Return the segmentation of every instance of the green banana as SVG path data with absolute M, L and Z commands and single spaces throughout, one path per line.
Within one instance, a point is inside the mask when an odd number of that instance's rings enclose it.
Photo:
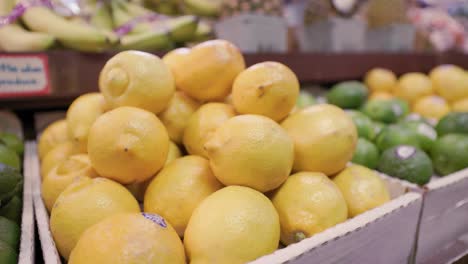
M 43 51 L 49 49 L 55 42 L 55 38 L 47 34 L 42 33 L 30 32 L 26 30 L 17 24 L 10 24 L 12 25 L 7 25 L 0 28 L 0 49 L 9 52 L 23 52 L 27 51 L 32 52 Z
M 124 50 L 133 49 L 149 51 L 162 50 L 171 48 L 173 45 L 167 31 L 160 30 L 162 31 L 152 31 L 144 33 L 134 34 L 127 35 L 121 38 L 120 45 L 119 49 Z
M 113 0 L 115 1 L 111 1 L 111 6 L 113 22 L 115 27 L 119 27 L 127 23 L 136 17 L 130 15 L 122 6 L 122 5 L 121 1 L 117 0 Z
M 0 49 L 9 52 L 23 52 L 28 51 L 33 52 L 46 50 L 52 46 L 55 42 L 55 38 L 47 34 L 42 33 L 30 32 L 26 30 L 18 24 L 14 23 L 15 24 L 5 25 L 0 28 Z M 9 14 L 13 8 L 15 4 L 15 0 L 2 0 L 0 3 L 0 15 L 4 16 Z
M 138 16 L 142 16 L 147 15 L 152 13 L 154 12 L 150 10 L 137 4 L 129 2 L 126 2 L 124 3 L 127 11 L 130 15 L 138 17 Z
M 111 13 L 109 7 L 106 3 L 103 3 L 99 4 L 95 4 L 93 10 L 94 8 L 94 12 L 91 18 L 90 23 L 100 29 L 105 30 L 109 30 L 109 31 L 113 30 L 114 24 L 113 26 L 113 21 Z
M 197 29 L 198 25 L 198 18 L 194 16 L 190 15 L 183 16 L 169 19 L 161 22 L 155 22 L 158 23 L 164 23 L 168 29 L 171 37 L 174 41 L 179 43 L 189 41 L 193 39 Z
M 46 7 L 35 6 L 28 8 L 22 17 L 23 22 L 27 25 L 28 28 L 34 31 L 39 32 L 47 33 L 55 37 L 61 41 L 64 41 L 70 43 L 80 43 L 88 45 L 96 44 L 97 45 L 109 43 L 109 39 L 105 34 L 94 27 L 70 21 L 56 14 Z

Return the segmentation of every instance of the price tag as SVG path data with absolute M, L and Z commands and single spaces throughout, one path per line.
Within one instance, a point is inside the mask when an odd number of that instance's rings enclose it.
M 44 95 L 50 93 L 50 83 L 48 63 L 48 57 L 45 55 L 33 54 L 29 55 L 17 54 L 0 54 L 0 97 L 18 97 L 25 96 Z

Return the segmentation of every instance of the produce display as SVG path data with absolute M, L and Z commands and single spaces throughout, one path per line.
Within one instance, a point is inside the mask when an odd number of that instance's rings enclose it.
M 427 75 L 420 73 L 406 73 L 398 78 L 389 70 L 378 68 L 369 71 L 364 78 L 364 83 L 353 81 L 342 82 L 332 87 L 326 97 L 328 102 L 343 108 L 352 119 L 357 128 L 359 138 L 352 162 L 376 169 L 391 176 L 401 178 L 420 185 L 427 184 L 433 175 L 444 176 L 468 167 L 468 74 L 462 69 L 453 65 L 443 65 L 435 68 Z
M 31 0 L 3 0 L 0 4 L 0 44 L 0 50 L 9 52 L 40 51 L 60 47 L 89 52 L 100 52 L 110 50 L 138 49 L 143 50 L 168 50 L 178 45 L 205 40 L 211 38 L 212 32 L 210 23 L 200 20 L 197 15 L 218 15 L 220 7 L 215 1 L 197 0 L 183 1 L 184 11 L 171 11 L 166 8 L 157 8 L 164 4 L 154 5 L 156 1 L 147 1 L 146 6 L 160 11 L 156 12 L 147 8 L 142 3 L 130 2 L 126 0 L 101 1 L 95 0 L 77 1 Z
M 357 147 L 359 132 L 351 116 L 337 106 L 318 102 L 310 95 L 301 91 L 297 77 L 287 66 L 277 62 L 262 62 L 247 68 L 243 56 L 233 44 L 223 40 L 211 40 L 189 48 L 176 49 L 162 58 L 141 51 L 123 51 L 111 58 L 99 73 L 99 93 L 85 94 L 77 98 L 68 109 L 66 118 L 50 124 L 39 136 L 38 154 L 41 161 L 42 197 L 50 214 L 50 229 L 59 254 L 71 264 L 89 263 L 90 258 L 100 263 L 245 263 L 271 253 L 280 248 L 300 241 L 389 201 L 390 194 L 386 184 L 377 172 L 363 166 L 349 164 Z M 365 103 L 367 87 L 353 81 L 352 106 Z M 338 102 L 343 102 L 339 92 L 332 96 Z M 375 139 L 373 125 L 369 139 Z M 403 106 L 399 100 L 394 105 Z
M 24 149 L 23 141 L 13 134 L 1 131 L 0 136 L 0 263 L 9 264 L 17 264 L 18 258 L 21 230 L 20 232 L 23 195 L 23 177 L 21 173 L 21 168 L 22 164 L 21 160 Z

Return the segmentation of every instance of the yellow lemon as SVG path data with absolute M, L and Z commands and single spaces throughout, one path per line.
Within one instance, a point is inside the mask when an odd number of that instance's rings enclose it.
M 412 108 L 413 112 L 417 113 L 424 117 L 428 118 L 439 119 L 446 115 L 446 114 L 450 112 L 450 106 L 444 98 L 438 96 L 433 95 L 427 96 L 420 99 L 416 101 Z
M 153 179 L 155 177 L 152 177 L 143 182 L 134 183 L 126 186 L 126 187 L 134 196 L 138 201 L 143 202 L 145 193 L 148 186 Z M 177 159 L 182 156 L 182 154 L 178 146 L 171 141 L 170 143 L 168 155 L 165 163 L 164 166 L 165 167 L 171 162 Z
M 89 264 L 91 260 L 92 263 L 107 264 L 120 264 L 141 263 L 164 264 L 168 263 L 175 264 L 185 264 L 185 257 L 184 248 L 182 242 L 170 224 L 158 215 L 145 213 L 126 213 L 111 216 L 91 227 L 84 232 L 71 254 L 69 264 Z
M 366 85 L 372 93 L 381 92 L 390 93 L 395 86 L 397 82 L 397 78 L 393 72 L 387 69 L 379 68 L 375 68 L 367 72 L 365 76 L 364 81 Z
M 278 215 L 270 200 L 261 193 L 247 187 L 237 186 L 228 186 L 208 196 L 195 210 L 190 220 L 184 235 L 184 241 L 186 252 L 191 263 L 209 263 L 240 264 L 255 260 L 259 257 L 273 252 L 278 248 L 280 233 L 280 227 Z
M 41 162 L 41 177 L 42 179 L 57 165 L 72 155 L 79 153 L 78 147 L 71 141 L 67 141 L 56 146 L 47 153 L 44 157 Z
M 244 59 L 240 51 L 236 46 L 229 42 L 224 40 L 210 40 L 197 45 L 191 49 L 189 53 L 179 57 L 176 63 L 171 64 L 171 68 L 174 74 L 177 88 L 183 91 L 191 97 L 201 101 L 220 100 L 226 97 L 230 93 L 233 82 L 237 75 L 245 69 L 245 64 Z
M 343 110 L 335 106 L 327 104 L 322 104 L 305 108 L 292 114 L 281 123 L 283 127 L 291 137 L 294 142 L 295 159 L 293 169 L 296 171 L 310 171 L 321 172 L 328 175 L 332 175 L 342 170 L 352 158 L 357 144 L 358 135 L 357 130 L 350 116 L 346 114 Z
M 466 97 L 466 98 L 455 101 L 452 105 L 452 111 L 457 112 L 468 112 L 468 97 Z
M 183 236 L 185 229 L 192 214 L 195 209 L 201 202 L 204 199 L 216 191 L 222 188 L 222 185 L 213 174 L 210 168 L 209 161 L 204 158 L 197 156 L 185 156 L 174 161 L 157 174 L 148 187 L 145 194 L 144 205 L 144 211 L 159 214 L 171 223 L 179 236 Z
M 453 65 L 442 65 L 435 68 L 431 71 L 429 75 L 431 79 L 436 92 L 447 100 L 451 102 L 457 100 L 461 98 L 468 97 L 468 74 L 464 70 L 457 66 Z
M 370 95 L 369 100 L 386 100 L 393 99 L 394 97 L 391 93 L 385 92 L 374 92 Z
M 272 201 L 279 215 L 281 226 L 281 242 L 286 245 L 293 244 L 333 226 L 345 221 L 348 215 L 346 202 L 342 194 L 336 185 L 324 174 L 315 172 L 300 172 L 290 176 L 286 181 L 273 195 Z
M 99 86 L 101 91 L 109 105 L 113 108 L 124 106 L 132 106 L 141 108 L 157 114 L 166 108 L 175 91 L 175 84 L 173 76 L 168 66 L 158 57 L 149 53 L 137 51 L 124 51 L 117 54 L 106 63 L 99 76 Z
M 233 100 L 233 104 L 237 112 L 241 114 L 254 114 L 266 116 L 276 121 L 281 120 L 288 115 L 296 104 L 297 99 L 299 95 L 299 82 L 295 74 L 286 66 L 280 63 L 274 62 L 262 62 L 252 66 L 240 73 L 234 81 L 232 93 Z
M 411 104 L 413 104 L 416 100 L 425 96 L 433 94 L 434 90 L 433 91 L 432 83 L 428 76 L 422 73 L 417 73 L 413 72 L 411 73 L 407 73 L 401 76 L 399 80 L 397 85 L 395 86 L 393 91 L 396 96 L 401 99 L 405 100 Z
M 115 214 L 128 212 L 133 213 L 141 212 L 138 203 L 128 190 L 116 182 L 103 178 L 96 178 L 80 177 L 63 191 L 57 199 L 52 209 L 50 219 L 50 228 L 57 248 L 62 257 L 68 259 L 70 253 L 73 249 L 82 233 L 88 228 L 106 218 Z
M 90 128 L 99 116 L 103 114 L 106 110 L 106 105 L 104 97 L 99 93 L 89 93 L 78 97 L 79 98 L 75 99 L 68 109 L 67 114 L 68 133 L 70 138 L 78 145 L 81 152 L 86 153 L 87 151 L 87 141 Z
M 84 154 L 79 154 L 71 156 L 64 161 L 60 163 L 49 172 L 44 179 L 41 186 L 42 190 L 42 197 L 44 201 L 45 205 L 49 212 L 51 211 L 54 204 L 57 198 L 67 186 L 71 184 L 75 178 L 80 177 L 88 177 L 93 178 L 98 176 L 94 169 L 92 167 L 88 155 Z
M 280 186 L 290 174 L 294 159 L 294 145 L 292 140 L 281 126 L 272 120 L 266 117 L 258 115 L 241 115 L 232 118 L 220 126 L 209 140 L 205 144 L 205 148 L 208 154 L 211 166 L 216 177 L 225 185 L 240 185 L 250 187 L 262 192 L 266 192 L 274 189 Z
M 198 108 L 200 104 L 195 101 L 181 92 L 176 92 L 166 109 L 158 115 L 160 119 L 165 126 L 168 132 L 169 136 L 171 140 L 178 144 L 182 143 L 183 134 L 189 118 Z
M 360 165 L 351 165 L 336 176 L 333 181 L 341 191 L 347 203 L 349 217 L 353 217 L 383 204 L 390 200 L 390 195 L 385 183 L 376 173 L 376 172 Z
M 190 118 L 185 129 L 183 139 L 183 143 L 188 153 L 192 155 L 197 155 L 207 157 L 207 154 L 204 145 L 207 140 L 211 138 L 213 134 L 218 127 L 236 114 L 233 107 L 229 105 L 221 103 L 207 103 L 209 104 L 202 105 Z
M 92 164 L 100 176 L 115 180 L 123 184 L 127 184 L 135 182 L 142 182 L 153 176 L 156 172 L 162 168 L 167 158 L 169 147 L 169 138 L 166 129 L 159 119 L 153 113 L 134 107 L 120 107 L 101 115 L 96 121 L 91 128 L 88 139 L 88 151 Z
M 173 70 L 177 65 L 182 60 L 191 52 L 190 48 L 181 47 L 183 48 L 178 48 L 171 51 L 162 57 L 163 62 L 174 72 L 174 70 Z
M 47 153 L 56 146 L 67 141 L 69 141 L 67 123 L 65 119 L 61 119 L 63 120 L 58 120 L 50 124 L 41 134 L 39 138 L 38 146 L 38 150 L 40 159 L 44 158 Z

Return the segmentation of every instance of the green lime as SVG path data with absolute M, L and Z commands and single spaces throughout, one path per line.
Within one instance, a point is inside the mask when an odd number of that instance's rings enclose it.
M 327 99 L 328 103 L 333 104 L 339 107 L 346 109 L 356 109 L 360 107 L 367 99 L 368 94 L 368 90 L 366 86 L 362 83 L 357 81 L 345 81 L 347 82 L 342 82 L 335 85 L 330 90 L 327 95 Z
M 426 153 L 416 147 L 407 145 L 401 145 L 390 148 L 383 152 L 379 161 L 378 170 L 388 175 L 409 181 L 410 182 L 422 185 L 426 184 L 430 179 L 433 174 L 432 161 Z
M 0 163 L 7 165 L 14 168 L 19 169 L 21 168 L 20 159 L 17 153 L 13 150 L 2 144 L 0 144 Z
M 418 134 L 409 128 L 397 125 L 392 125 L 387 127 L 383 130 L 381 132 L 378 136 L 376 140 L 376 144 L 380 151 L 384 151 L 389 148 L 400 145 L 411 145 L 416 147 L 421 148 L 421 146 Z
M 392 99 L 388 100 L 370 100 L 362 107 L 361 111 L 372 119 L 379 122 L 388 123 L 394 123 L 402 118 L 407 115 L 409 107 L 407 105 L 404 101 L 397 99 Z
M 376 139 L 381 132 L 385 129 L 387 125 L 383 123 L 375 121 L 373 122 L 374 136 L 372 139 L 372 140 L 376 140 Z
M 431 123 L 431 121 L 424 117 L 419 114 L 415 113 L 410 113 L 401 121 L 418 121 L 423 122 L 429 125 L 434 126 Z
M 450 133 L 457 133 L 468 134 L 468 112 L 451 112 L 446 115 L 441 119 L 440 120 L 436 126 L 436 130 L 439 136 L 439 137 Z
M 16 251 L 10 246 L 6 243 L 0 240 L 0 263 L 3 264 L 17 264 L 18 260 L 18 255 Z
M 437 133 L 435 129 L 430 125 L 423 121 L 404 121 L 399 123 L 400 126 L 405 127 L 411 130 L 417 134 L 419 138 L 420 144 L 423 150 L 429 153 L 434 143 L 437 138 Z
M 379 151 L 377 147 L 371 142 L 363 138 L 359 138 L 358 140 L 356 149 L 351 162 L 365 166 L 371 169 L 375 169 L 377 167 L 379 159 Z
M 298 97 L 296 104 L 297 107 L 301 109 L 315 104 L 317 103 L 315 98 L 314 97 L 310 92 L 303 90 L 301 90 Z
M 438 174 L 443 176 L 463 169 L 468 167 L 468 134 L 447 134 L 437 139 L 433 147 L 431 152 L 431 156 L 433 161 L 435 170 Z
M 359 137 L 362 137 L 371 140 L 375 137 L 375 133 L 373 123 L 371 119 L 362 113 L 358 111 L 354 110 L 346 110 L 346 112 L 352 119 L 357 129 Z
M 7 166 L 3 164 L 0 164 L 0 206 L 2 206 L 12 199 L 15 195 L 21 192 L 23 180 L 22 176 L 17 169 Z
M 24 144 L 22 140 L 17 136 L 15 134 L 9 133 L 3 132 L 5 133 L 0 133 L 0 142 L 1 142 L 9 148 L 15 151 L 17 154 L 21 156 L 23 154 L 24 150 Z
M 0 240 L 6 243 L 14 249 L 17 249 L 19 245 L 20 237 L 20 228 L 18 224 L 4 217 L 0 216 Z
M 18 224 L 22 223 L 21 222 L 22 205 L 22 201 L 19 197 L 15 195 L 9 202 L 0 208 L 0 216 L 2 216 L 8 219 L 13 221 Z

